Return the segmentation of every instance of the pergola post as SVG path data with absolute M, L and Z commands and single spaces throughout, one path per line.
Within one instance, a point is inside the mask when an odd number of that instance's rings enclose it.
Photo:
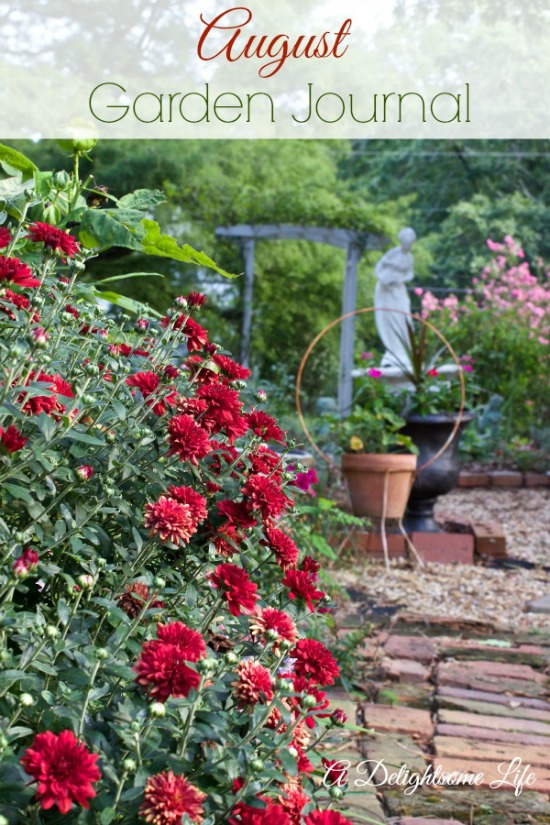
M 340 363 L 339 368 L 338 397 L 338 409 L 341 417 L 347 415 L 351 407 L 353 392 L 353 380 L 352 375 L 354 359 L 354 334 L 355 320 L 353 316 L 344 320 L 341 325 Z M 356 309 L 357 293 L 357 275 L 358 265 L 362 255 L 362 248 L 356 243 L 350 240 L 347 251 L 342 307 L 342 315 L 352 312 Z
M 263 225 L 244 224 L 215 228 L 216 236 L 241 241 L 244 258 L 244 299 L 241 346 L 241 363 L 249 367 L 251 329 L 252 323 L 252 303 L 254 272 L 255 240 L 299 240 L 327 244 L 347 251 L 343 298 L 342 315 L 356 310 L 357 284 L 357 270 L 363 251 L 379 250 L 388 242 L 386 238 L 346 229 L 314 226 L 303 226 L 283 223 Z M 352 377 L 354 354 L 354 317 L 342 322 L 340 360 L 338 390 L 338 404 L 340 415 L 345 416 L 351 405 L 353 388 Z
M 255 242 L 253 238 L 242 239 L 243 254 L 244 258 L 244 286 L 242 326 L 240 360 L 243 366 L 249 367 L 249 361 L 252 323 L 252 306 L 254 274 L 255 248 Z

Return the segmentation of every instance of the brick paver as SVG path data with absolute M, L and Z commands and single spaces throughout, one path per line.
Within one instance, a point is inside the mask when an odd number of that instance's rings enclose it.
M 388 656 L 400 659 L 408 659 L 425 664 L 431 663 L 437 653 L 437 644 L 434 640 L 427 637 L 422 637 L 391 635 L 386 642 L 384 646 L 384 653 Z
M 548 677 L 530 666 L 489 661 L 479 661 L 452 661 L 440 663 L 437 667 L 436 679 L 438 684 L 484 691 L 542 698 L 548 694 Z
M 433 734 L 433 725 L 430 712 L 407 707 L 395 707 L 369 703 L 363 705 L 365 727 L 378 731 L 410 734 L 419 738 L 430 739 Z
M 550 751 L 546 745 L 531 746 L 523 745 L 520 749 L 515 743 L 503 743 L 448 736 L 436 736 L 433 741 L 435 753 L 438 757 L 452 757 L 482 761 L 505 761 L 510 762 L 520 754 L 525 762 L 533 765 L 550 766 Z
M 548 747 L 550 743 L 549 737 L 533 734 L 513 732 L 500 730 L 496 730 L 491 727 L 480 727 L 438 723 L 436 726 L 436 733 L 443 736 L 455 736 L 465 738 L 470 738 L 487 741 L 514 743 L 521 746 L 526 745 L 539 745 Z
M 427 681 L 430 676 L 430 670 L 420 663 L 409 659 L 397 659 L 389 657 L 385 657 L 382 661 L 381 665 L 385 678 L 407 684 L 412 684 L 421 683 Z
M 396 825 L 462 825 L 464 824 L 455 819 L 428 819 L 424 817 L 419 818 L 417 817 L 406 817 L 400 820 Z
M 492 693 L 483 691 L 469 690 L 445 686 L 438 686 L 437 693 L 438 697 L 455 697 L 468 700 L 490 703 L 496 705 L 503 705 L 515 708 L 528 708 L 537 709 L 550 712 L 550 703 L 544 700 L 531 697 L 512 697 L 502 694 Z
M 435 758 L 433 764 L 435 771 L 439 768 L 446 773 L 457 772 L 461 774 L 470 774 L 479 777 L 475 787 L 480 789 L 495 787 L 495 783 L 502 782 L 510 766 L 510 763 L 480 761 L 451 757 L 447 758 Z M 530 776 L 528 789 L 532 791 L 550 795 L 550 768 L 539 766 L 529 766 L 527 762 L 522 762 L 518 767 L 519 775 L 515 780 L 516 770 L 512 769 L 509 779 L 505 780 L 511 785 L 501 785 L 513 795 L 515 790 L 514 782 L 519 782 L 524 771 L 525 780 Z
M 381 763 L 374 778 L 380 787 L 362 787 L 348 795 L 341 809 L 355 825 L 369 821 L 386 825 L 544 825 L 550 825 L 550 645 L 546 636 L 540 644 L 532 644 L 529 635 L 500 637 L 494 628 L 453 621 L 433 623 L 430 617 L 413 617 L 402 610 L 390 633 L 374 633 L 365 645 L 371 674 L 364 688 L 371 701 L 360 703 L 359 723 L 372 732 L 355 737 L 360 756 L 372 766 Z M 406 795 L 405 787 L 382 781 L 402 767 L 422 776 L 430 765 L 447 773 L 483 774 L 477 787 L 424 786 Z M 512 788 L 496 789 L 490 784 L 503 778 L 504 768 L 520 757 L 519 771 L 534 774 L 530 787 L 517 796 Z M 347 697 L 338 696 L 336 704 L 344 703 L 349 716 L 354 706 Z
M 550 725 L 539 721 L 497 716 L 486 716 L 482 714 L 475 714 L 462 711 L 458 711 L 441 708 L 438 712 L 438 719 L 443 724 L 488 728 L 493 731 L 518 732 L 536 735 L 544 737 L 550 737 L 550 731 Z M 550 738 L 548 744 L 550 750 Z

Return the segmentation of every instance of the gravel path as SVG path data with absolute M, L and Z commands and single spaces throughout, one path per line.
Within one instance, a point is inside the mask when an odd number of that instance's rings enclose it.
M 550 629 L 550 615 L 526 612 L 528 602 L 550 594 L 550 575 L 539 567 L 532 570 L 516 569 L 503 570 L 474 566 L 431 565 L 424 570 L 412 569 L 402 562 L 394 562 L 389 575 L 381 563 L 356 560 L 353 566 L 333 571 L 339 584 L 363 590 L 382 604 L 398 604 L 415 613 L 488 622 L 496 627 L 526 631 L 536 628 Z M 506 534 L 510 556 L 550 566 L 550 491 L 525 489 L 510 491 L 473 489 L 456 491 L 441 500 L 440 509 L 456 515 L 500 522 Z

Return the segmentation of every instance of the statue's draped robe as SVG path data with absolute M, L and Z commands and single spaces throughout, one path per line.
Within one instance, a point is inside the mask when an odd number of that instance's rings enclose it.
M 413 255 L 409 252 L 404 252 L 400 246 L 390 250 L 380 259 L 375 269 L 377 280 L 374 299 L 375 310 L 397 310 L 401 312 L 375 311 L 375 320 L 379 336 L 383 343 L 386 351 L 382 361 L 382 366 L 394 366 L 408 370 L 410 363 L 408 348 L 408 327 L 410 320 L 404 313 L 411 313 L 410 299 L 405 284 L 413 278 Z

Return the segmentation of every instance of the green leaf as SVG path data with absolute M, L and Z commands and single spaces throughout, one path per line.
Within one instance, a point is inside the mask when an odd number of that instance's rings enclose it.
M 109 807 L 103 810 L 100 815 L 99 819 L 100 825 L 108 825 L 112 822 L 116 815 L 115 808 Z
M 65 437 L 71 440 L 91 445 L 98 446 L 103 446 L 105 443 L 104 439 L 97 438 L 86 433 L 83 433 L 73 429 L 66 433 Z
M 41 413 L 36 420 L 40 431 L 44 438 L 47 442 L 51 440 L 56 431 L 56 423 L 49 416 L 44 413 Z
M 144 211 L 152 210 L 158 205 L 166 201 L 165 193 L 159 190 L 138 189 L 135 192 L 127 194 L 120 198 L 119 203 L 121 207 Z
M 34 732 L 32 728 L 22 727 L 16 726 L 18 727 L 13 727 L 9 729 L 8 734 L 10 740 L 14 740 L 21 737 L 30 735 Z
M 95 297 L 120 307 L 134 314 L 141 314 L 145 312 L 160 318 L 161 314 L 149 307 L 146 307 L 139 302 L 127 297 L 111 291 L 106 291 L 94 290 Z
M 180 247 L 175 239 L 167 235 L 162 234 L 157 222 L 143 218 L 141 222 L 146 231 L 142 244 L 143 251 L 147 254 L 170 258 L 179 261 L 209 268 L 228 278 L 234 278 L 238 276 L 229 273 L 219 267 L 203 252 L 199 252 L 186 243 Z
M 33 177 L 35 173 L 39 171 L 37 166 L 28 158 L 14 149 L 6 146 L 0 143 L 0 162 L 2 165 L 7 164 L 13 169 L 21 172 L 21 178 L 23 182 Z
M 66 625 L 69 620 L 69 609 L 67 603 L 65 599 L 61 598 L 57 605 L 57 614 L 62 625 Z
M 94 286 L 111 282 L 115 282 L 128 279 L 142 278 L 146 277 L 155 278 L 160 278 L 164 279 L 166 277 L 163 274 L 154 272 L 134 272 L 136 273 L 123 274 L 114 276 L 102 279 L 102 280 L 94 282 Z
M 136 544 L 136 549 L 138 553 L 140 552 L 143 546 L 143 539 L 141 535 L 134 526 L 133 528 L 132 526 L 132 533 L 134 540 Z
M 22 182 L 21 177 L 17 176 L 18 177 L 9 177 L 0 181 L 0 201 L 8 203 L 12 203 L 29 189 L 33 189 L 33 184 L 30 182 Z
M 297 765 L 295 757 L 286 749 L 282 748 L 279 752 L 279 756 L 281 761 L 282 766 L 286 772 L 291 776 L 296 776 L 297 772 Z
M 3 486 L 13 497 L 17 499 L 22 500 L 30 504 L 34 504 L 35 498 L 28 491 L 28 490 L 15 484 L 7 482 L 4 482 Z
M 57 670 L 51 665 L 36 659 L 32 664 L 33 669 L 40 671 L 52 676 L 57 677 Z
M 110 210 L 87 209 L 83 215 L 79 229 L 79 238 L 84 245 L 92 248 L 99 247 L 121 247 L 141 251 L 140 239 L 143 235 L 143 229 L 141 225 L 142 213 L 136 210 L 116 209 Z

